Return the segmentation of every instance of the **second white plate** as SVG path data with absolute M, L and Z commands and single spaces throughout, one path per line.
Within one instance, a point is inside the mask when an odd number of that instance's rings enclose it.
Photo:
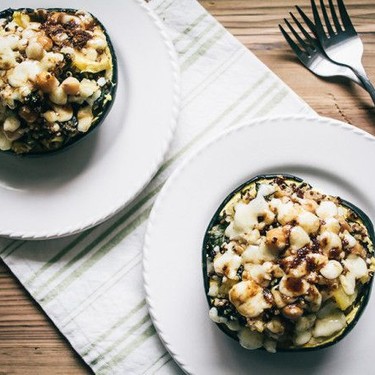
M 144 276 L 149 310 L 159 335 L 176 361 L 187 373 L 197 375 L 214 374 L 218 375 L 245 374 L 288 375 L 292 373 L 315 374 L 339 374 L 344 375 L 373 373 L 373 345 L 375 338 L 375 297 L 371 298 L 368 306 L 358 324 L 346 338 L 335 346 L 320 351 L 305 353 L 283 353 L 271 354 L 259 351 L 249 351 L 242 348 L 233 340 L 224 335 L 208 317 L 208 307 L 204 291 L 201 260 L 203 237 L 208 224 L 217 207 L 228 194 L 248 179 L 258 174 L 277 173 L 290 173 L 300 177 L 331 195 L 338 195 L 363 209 L 371 219 L 375 220 L 375 201 L 374 197 L 375 171 L 371 164 L 375 159 L 375 138 L 364 132 L 341 122 L 322 118 L 289 117 L 276 119 L 264 119 L 226 132 L 204 147 L 190 158 L 172 175 L 161 192 L 152 212 L 146 235 L 144 254 Z
M 101 0 L 84 1 L 54 0 L 6 0 L 1 3 L 4 8 L 47 7 L 86 9 L 102 22 L 111 38 L 117 55 L 119 76 L 117 94 L 112 110 L 100 128 L 91 136 L 62 153 L 41 158 L 25 159 L 0 154 L 0 235 L 16 238 L 41 239 L 56 237 L 72 234 L 97 224 L 115 214 L 139 193 L 159 168 L 168 149 L 177 121 L 179 102 L 179 78 L 177 61 L 172 44 L 168 39 L 161 23 L 146 7 L 142 0 L 112 1 L 106 7 Z

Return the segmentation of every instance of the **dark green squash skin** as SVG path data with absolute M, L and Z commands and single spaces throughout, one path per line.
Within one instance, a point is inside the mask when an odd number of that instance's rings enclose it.
M 106 38 L 112 59 L 112 75 L 111 86 L 107 92 L 112 96 L 112 100 L 106 102 L 101 111 L 97 114 L 95 114 L 96 119 L 92 124 L 89 130 L 85 133 L 79 134 L 71 139 L 61 147 L 55 150 L 38 152 L 33 152 L 18 154 L 10 150 L 0 152 L 3 153 L 21 158 L 30 157 L 38 157 L 55 155 L 68 149 L 96 131 L 102 124 L 112 108 L 116 95 L 118 83 L 118 66 L 116 54 L 111 40 L 106 29 L 103 25 L 94 15 L 89 12 L 90 14 L 103 31 Z M 67 8 L 15 8 L 17 9 L 8 8 L 0 12 L 0 18 L 5 18 L 17 11 L 31 13 L 38 9 L 42 9 L 48 11 L 64 12 L 69 14 L 73 14 L 78 11 L 77 9 Z
M 279 176 L 289 180 L 293 180 L 300 183 L 305 180 L 290 174 L 266 174 L 264 175 L 258 175 L 247 181 L 230 193 L 224 200 L 214 214 L 205 232 L 202 249 L 202 267 L 205 293 L 209 307 L 211 308 L 210 299 L 208 295 L 209 285 L 209 280 L 207 276 L 207 251 L 210 240 L 209 232 L 213 227 L 219 223 L 221 211 L 232 198 L 236 194 L 247 186 L 260 180 L 269 179 L 273 179 Z M 340 341 L 355 327 L 368 303 L 372 288 L 373 280 L 373 276 L 368 283 L 362 287 L 354 303 L 356 305 L 360 305 L 354 318 L 344 330 L 342 334 L 334 340 L 311 347 L 276 347 L 277 352 L 301 352 L 314 351 L 329 347 Z M 371 241 L 375 246 L 375 236 L 374 227 L 368 216 L 359 208 L 347 201 L 341 199 L 341 204 L 356 213 L 367 229 Z M 226 335 L 239 342 L 236 331 L 231 331 L 224 323 L 215 323 Z M 255 350 L 265 351 L 264 347 Z

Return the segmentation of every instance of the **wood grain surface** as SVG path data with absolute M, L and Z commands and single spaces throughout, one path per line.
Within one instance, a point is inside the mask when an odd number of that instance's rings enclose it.
M 293 8 L 296 2 L 291 0 L 258 1 L 254 0 L 201 0 L 200 3 L 220 22 L 299 95 L 315 110 L 321 115 L 339 119 L 359 127 L 375 135 L 375 112 L 370 98 L 364 90 L 354 84 L 338 79 L 324 80 L 316 77 L 299 64 L 278 30 L 278 26 Z M 9 374 L 35 374 L 42 375 L 65 374 L 90 374 L 91 370 L 87 367 L 41 310 L 4 265 L 0 261 L 0 375 Z M 370 78 L 375 83 L 375 0 L 345 0 L 353 22 L 364 43 L 365 49 L 363 63 Z M 300 0 L 298 4 L 308 11 L 308 0 Z

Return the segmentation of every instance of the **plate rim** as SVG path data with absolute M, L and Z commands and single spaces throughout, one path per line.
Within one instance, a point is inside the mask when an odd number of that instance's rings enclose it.
M 326 124 L 330 126 L 337 126 L 341 128 L 345 131 L 349 131 L 365 138 L 370 141 L 375 142 L 375 136 L 355 126 L 339 120 L 317 115 L 288 115 L 286 116 L 279 116 L 263 117 L 257 118 L 249 122 L 243 123 L 223 131 L 200 146 L 191 151 L 171 174 L 159 194 L 154 204 L 148 221 L 144 238 L 142 266 L 142 274 L 146 296 L 145 298 L 150 316 L 153 324 L 161 341 L 174 360 L 185 373 L 193 375 L 195 374 L 179 353 L 175 352 L 156 315 L 154 309 L 154 300 L 150 294 L 151 283 L 149 279 L 149 267 L 150 269 L 149 256 L 151 253 L 151 239 L 153 230 L 159 211 L 163 205 L 165 198 L 168 194 L 170 188 L 190 164 L 209 148 L 215 144 L 233 133 L 239 132 L 243 129 L 258 126 L 265 122 L 283 121 L 292 120 L 290 121 L 300 120 L 310 122 L 316 122 L 318 127 L 321 124 Z
M 155 157 L 150 167 L 149 177 L 140 184 L 127 199 L 120 198 L 104 215 L 99 215 L 94 218 L 89 218 L 85 221 L 57 231 L 13 231 L 9 229 L 4 230 L 0 228 L 0 236 L 16 240 L 46 240 L 67 237 L 81 232 L 96 226 L 106 221 L 118 213 L 134 200 L 146 187 L 156 174 L 163 162 L 172 142 L 177 127 L 181 101 L 181 76 L 177 53 L 166 28 L 160 19 L 152 9 L 142 0 L 132 0 L 136 5 L 145 12 L 149 19 L 159 32 L 169 57 L 169 63 L 171 67 L 171 74 L 173 82 L 173 92 L 172 97 L 173 105 L 171 110 L 172 114 L 168 128 L 161 148 L 157 157 Z

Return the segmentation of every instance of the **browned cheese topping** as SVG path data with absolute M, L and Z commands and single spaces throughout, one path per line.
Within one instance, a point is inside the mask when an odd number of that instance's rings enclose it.
M 304 183 L 278 177 L 262 180 L 247 186 L 226 204 L 220 215 L 221 221 L 208 232 L 214 244 L 208 252 L 207 267 L 209 282 L 210 316 L 215 322 L 223 324 L 236 333 L 242 346 L 251 349 L 263 347 L 272 352 L 278 347 L 290 347 L 313 346 L 342 332 L 348 324 L 348 316 L 361 289 L 370 280 L 374 269 L 373 246 L 366 227 L 354 212 L 344 205 L 339 198 L 323 194 Z
M 4 18 L 0 18 L 0 150 L 10 150 L 18 154 L 47 152 L 58 149 L 86 132 L 93 127 L 104 105 L 113 99 L 109 93 L 112 86 L 113 67 L 111 51 L 104 30 L 92 15 L 83 11 L 72 11 L 23 10 L 1 12 Z

